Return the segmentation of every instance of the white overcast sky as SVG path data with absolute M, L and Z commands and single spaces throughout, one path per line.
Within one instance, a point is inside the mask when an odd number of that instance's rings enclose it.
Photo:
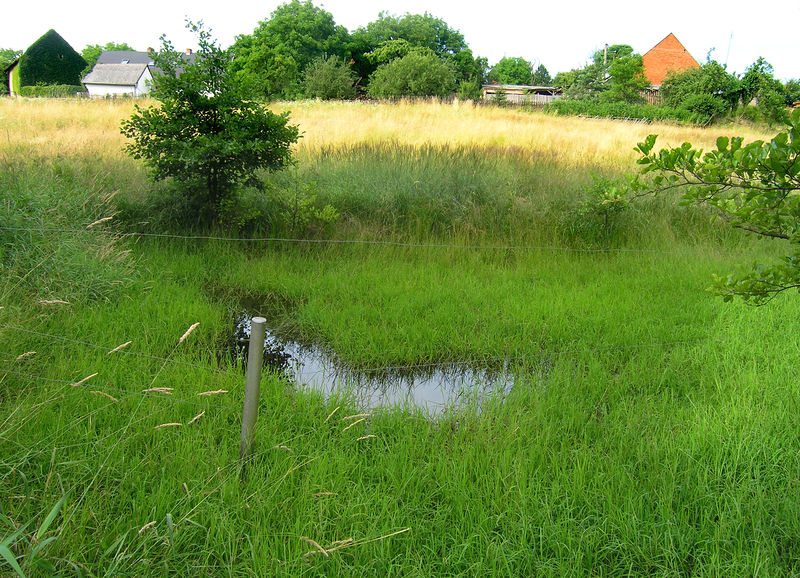
M 337 23 L 352 31 L 376 19 L 381 10 L 397 15 L 428 12 L 446 21 L 449 26 L 460 31 L 476 55 L 487 57 L 492 65 L 504 56 L 518 56 L 545 65 L 552 74 L 584 65 L 593 51 L 607 44 L 629 44 L 641 55 L 672 31 L 697 60 L 702 63 L 711 50 L 712 58 L 728 65 L 728 71 L 741 73 L 761 55 L 772 64 L 778 79 L 800 78 L 800 55 L 795 42 L 800 26 L 800 0 L 663 0 L 659 1 L 607 0 L 603 1 L 541 0 L 487 2 L 475 0 L 318 0 L 313 3 L 331 13 Z M 24 49 L 52 27 L 79 52 L 88 44 L 126 42 L 138 50 L 160 46 L 159 36 L 165 33 L 177 48 L 191 48 L 195 43 L 184 27 L 185 17 L 204 21 L 224 47 L 232 43 L 236 35 L 249 33 L 284 1 L 196 0 L 189 2 L 117 3 L 95 0 L 72 2 L 48 0 L 7 0 L 0 15 L 0 48 Z

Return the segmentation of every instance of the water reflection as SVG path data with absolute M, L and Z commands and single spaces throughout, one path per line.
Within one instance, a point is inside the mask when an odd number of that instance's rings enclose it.
M 347 394 L 363 409 L 372 409 L 382 406 L 416 406 L 433 415 L 468 402 L 479 403 L 494 394 L 504 395 L 513 388 L 514 378 L 507 365 L 499 369 L 477 368 L 466 363 L 452 363 L 413 367 L 386 367 L 378 369 L 352 369 L 316 344 L 305 344 L 278 336 L 268 328 L 264 344 L 264 366 L 285 375 L 299 386 L 329 395 L 335 392 Z M 233 362 L 245 368 L 250 331 L 250 314 L 242 313 L 236 317 L 234 331 L 229 349 Z

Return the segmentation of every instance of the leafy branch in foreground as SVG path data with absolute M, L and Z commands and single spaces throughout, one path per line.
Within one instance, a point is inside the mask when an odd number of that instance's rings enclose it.
M 704 154 L 689 143 L 655 152 L 656 135 L 651 135 L 635 148 L 640 155 L 641 175 L 653 174 L 653 178 L 645 182 L 637 176 L 632 182 L 634 192 L 640 195 L 681 189 L 686 204 L 708 206 L 732 226 L 763 237 L 788 241 L 791 248 L 778 264 L 768 266 L 757 263 L 748 273 L 715 279 L 714 290 L 730 301 L 736 296 L 758 305 L 765 303 L 782 291 L 800 287 L 800 149 L 800 108 L 792 114 L 787 127 L 768 142 L 758 140 L 745 145 L 741 137 L 716 139 L 716 149 Z

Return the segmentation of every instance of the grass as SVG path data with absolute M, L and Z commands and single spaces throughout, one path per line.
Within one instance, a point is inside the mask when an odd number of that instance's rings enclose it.
M 798 573 L 800 446 L 796 424 L 798 307 L 795 295 L 782 295 L 763 309 L 723 303 L 704 291 L 712 274 L 776 256 L 780 246 L 752 242 L 664 199 L 637 206 L 623 215 L 607 238 L 571 228 L 583 188 L 595 172 L 613 177 L 628 168 L 640 131 L 666 132 L 673 141 L 714 142 L 713 131 L 558 118 L 522 112 L 436 104 L 396 105 L 299 103 L 291 110 L 305 132 L 295 172 L 271 177 L 275 189 L 312 186 L 318 201 L 335 205 L 341 218 L 316 236 L 371 241 L 363 244 L 241 243 L 208 240 L 116 239 L 106 233 L 57 233 L 46 228 L 79 229 L 145 197 L 143 170 L 119 153 L 118 119 L 130 111 L 130 103 L 3 101 L 0 114 L 14 123 L 0 151 L 5 207 L 1 223 L 36 231 L 3 231 L 0 295 L 0 540 L 26 574 L 229 575 L 790 575 Z M 297 390 L 274 374 L 263 377 L 255 456 L 243 471 L 237 459 L 244 377 L 215 353 L 245 300 L 296 335 L 322 343 L 351 365 L 364 368 L 458 361 L 512 360 L 518 383 L 508 398 L 450 410 L 432 421 L 413 408 L 382 409 L 368 416 L 344 396 L 329 398 Z M 113 233 L 115 220 L 96 226 Z

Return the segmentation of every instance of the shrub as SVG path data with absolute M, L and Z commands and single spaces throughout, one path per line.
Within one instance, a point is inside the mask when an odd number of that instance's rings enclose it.
M 357 90 L 355 86 L 357 75 L 343 60 L 333 56 L 320 57 L 311 62 L 304 72 L 304 86 L 307 97 L 318 98 L 325 100 L 336 99 L 350 99 L 356 96 Z
M 379 67 L 371 76 L 368 91 L 369 96 L 377 98 L 393 98 L 405 96 L 430 96 L 445 97 L 451 94 L 455 87 L 455 75 L 452 67 L 430 50 L 414 50 L 402 58 L 396 59 Z
M 722 116 L 729 110 L 729 106 L 721 99 L 709 94 L 701 94 L 696 94 L 688 95 L 683 101 L 680 108 L 695 114 L 701 119 L 705 118 L 709 121 Z
M 20 95 L 27 97 L 58 98 L 65 98 L 72 97 L 86 93 L 86 89 L 81 85 L 37 85 L 35 86 L 24 86 L 20 88 Z
M 122 133 L 131 139 L 126 149 L 134 158 L 143 159 L 150 169 L 153 180 L 170 179 L 187 200 L 185 207 L 195 213 L 196 220 L 203 224 L 217 223 L 223 203 L 237 195 L 242 187 L 262 185 L 257 171 L 282 169 L 292 162 L 292 146 L 298 139 L 298 128 L 288 124 L 288 113 L 277 115 L 247 97 L 247 92 L 238 77 L 229 70 L 230 53 L 219 46 L 201 26 L 189 23 L 189 28 L 198 35 L 200 49 L 194 62 L 186 62 L 166 39 L 154 62 L 162 72 L 156 77 L 151 95 L 160 102 L 160 106 L 143 109 L 137 106 L 131 118 L 122 123 Z
M 658 121 L 669 121 L 685 123 L 702 123 L 706 119 L 700 119 L 694 112 L 669 107 L 626 103 L 621 102 L 611 103 L 601 103 L 585 100 L 568 100 L 564 99 L 555 101 L 545 106 L 544 110 L 555 114 L 625 119 L 638 119 L 651 122 Z

